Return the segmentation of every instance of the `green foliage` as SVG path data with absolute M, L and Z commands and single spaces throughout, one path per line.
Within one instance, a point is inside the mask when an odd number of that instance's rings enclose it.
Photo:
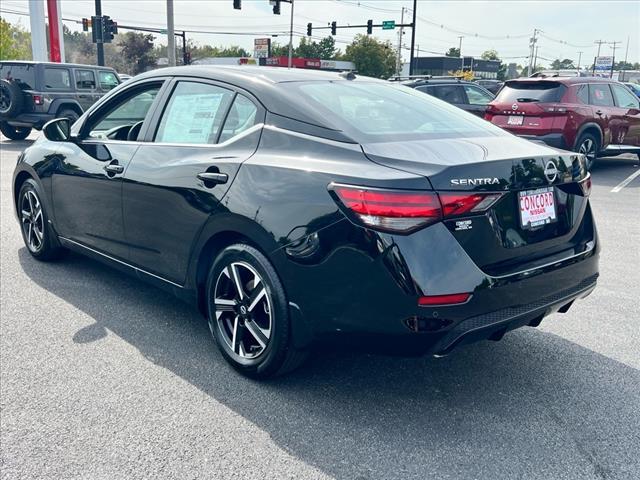
M 445 54 L 445 56 L 450 57 L 460 57 L 460 49 L 456 47 L 451 47 Z
M 332 36 L 328 36 L 318 42 L 309 40 L 305 37 L 302 37 L 298 46 L 295 50 L 294 55 L 298 57 L 309 58 L 332 59 L 336 59 L 337 55 L 339 55 L 339 51 L 335 46 L 335 41 Z
M 346 47 L 346 51 L 341 59 L 353 62 L 358 73 L 363 75 L 381 78 L 388 78 L 395 72 L 396 66 L 396 55 L 389 41 L 383 42 L 378 40 L 372 36 L 362 34 L 358 34 L 352 43 Z
M 486 51 L 481 54 L 481 58 L 485 60 L 500 60 L 499 56 L 498 58 L 498 53 L 495 49 L 491 49 Z
M 146 34 L 130 32 L 120 35 L 117 44 L 120 48 L 120 52 L 125 64 L 131 66 L 128 70 L 133 75 L 144 72 L 156 66 L 157 58 L 153 43 L 154 37 L 150 34 Z
M 20 25 L 13 25 L 0 16 L 0 60 L 11 60 L 15 59 L 24 60 L 30 60 L 32 57 L 30 36 L 29 32 L 25 31 Z
M 561 59 L 557 59 L 552 62 L 550 68 L 554 70 L 569 69 L 575 69 L 576 67 L 571 59 L 567 59 L 559 60 Z
M 500 61 L 498 53 L 495 49 L 491 49 L 486 51 L 481 54 L 481 58 L 484 60 L 495 60 Z M 505 63 L 501 62 L 498 69 L 497 75 L 497 79 L 502 81 L 506 80 L 507 70 L 507 66 Z

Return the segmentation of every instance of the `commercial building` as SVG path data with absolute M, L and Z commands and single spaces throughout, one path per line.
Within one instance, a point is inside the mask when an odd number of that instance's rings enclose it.
M 418 57 L 414 58 L 414 64 L 413 75 L 427 75 L 440 76 L 449 75 L 453 72 L 461 70 L 473 72 L 476 78 L 489 79 L 496 79 L 501 62 L 496 60 L 490 60 L 476 59 L 473 57 L 462 57 L 464 58 L 443 56 L 441 57 Z

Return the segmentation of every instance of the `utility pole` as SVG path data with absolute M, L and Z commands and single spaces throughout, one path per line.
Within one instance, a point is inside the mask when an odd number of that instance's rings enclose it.
M 538 50 L 539 46 L 536 45 L 535 50 L 533 64 L 533 70 L 535 71 L 537 64 Z
M 414 50 L 415 46 L 416 26 L 416 20 L 417 0 L 413 0 L 412 25 L 412 34 L 411 43 L 409 76 L 413 75 L 414 69 Z
M 463 36 L 458 36 L 459 40 L 459 55 L 461 59 L 461 72 L 465 71 L 464 70 L 464 58 L 462 55 L 462 51 L 461 51 Z
M 537 29 L 534 29 L 533 35 L 530 40 L 530 54 L 529 59 L 528 72 L 527 76 L 531 76 L 533 72 L 534 50 L 537 40 L 536 36 L 541 31 Z
M 174 15 L 173 0 L 166 0 L 167 22 L 167 39 L 168 43 L 167 48 L 168 66 L 176 66 L 176 45 L 175 41 L 174 20 Z
M 612 45 L 613 54 L 612 55 L 612 64 L 610 74 L 610 78 L 614 77 L 613 76 L 614 67 L 615 63 L 615 57 L 616 45 L 623 43 L 620 41 L 614 41 L 612 42 L 608 42 L 608 44 Z
M 294 12 L 294 0 L 291 0 L 290 29 L 289 41 L 288 58 L 288 68 L 291 69 L 292 67 L 293 45 L 293 34 Z
M 102 33 L 101 31 L 99 37 L 100 41 L 96 43 L 97 53 L 97 60 L 98 66 L 104 66 L 104 47 L 102 41 Z M 101 0 L 95 0 L 95 17 L 102 17 L 101 4 Z M 102 25 L 102 21 L 100 21 L 100 25 Z
M 580 71 L 581 57 L 584 52 L 582 51 L 580 51 L 578 52 L 579 56 L 577 64 L 577 68 L 578 72 Z
M 404 32 L 404 26 L 401 26 L 399 32 L 398 48 L 397 55 L 397 60 L 396 73 L 399 77 L 402 72 L 402 56 L 401 52 L 402 48 L 402 43 Z M 401 14 L 401 24 L 404 25 L 404 15 L 405 7 L 402 7 Z
M 597 52 L 596 59 L 600 56 L 601 46 L 603 44 L 607 42 L 602 40 L 593 41 L 595 42 L 593 43 L 598 45 L 598 49 Z M 594 60 L 592 74 L 595 75 L 595 64 L 596 62 L 594 58 Z
M 627 61 L 628 57 L 629 46 L 630 36 L 628 36 L 626 48 L 625 57 L 623 66 L 622 71 L 622 78 L 619 78 L 619 81 L 623 81 L 625 80 L 624 77 L 626 66 Z

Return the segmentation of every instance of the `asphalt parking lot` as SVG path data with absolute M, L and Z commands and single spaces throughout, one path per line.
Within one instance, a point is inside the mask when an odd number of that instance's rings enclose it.
M 11 176 L 18 153 L 31 142 L 0 142 L 1 281 L 0 374 L 1 430 L 0 470 L 2 479 L 132 479 L 141 478 L 346 479 L 640 479 L 640 240 L 640 175 L 621 188 L 615 188 L 639 169 L 637 157 L 627 156 L 600 160 L 593 173 L 592 202 L 602 243 L 601 274 L 597 291 L 567 312 L 547 318 L 538 329 L 527 328 L 508 334 L 500 343 L 487 342 L 467 347 L 446 358 L 398 358 L 337 351 L 320 353 L 302 370 L 268 383 L 255 383 L 232 372 L 215 348 L 203 318 L 192 308 L 143 283 L 74 254 L 60 263 L 46 264 L 33 260 L 25 249 L 12 211 Z

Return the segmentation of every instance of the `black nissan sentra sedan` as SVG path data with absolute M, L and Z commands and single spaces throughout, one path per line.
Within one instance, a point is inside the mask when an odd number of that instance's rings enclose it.
M 591 184 L 583 156 L 526 141 L 439 100 L 406 87 L 355 75 L 275 68 L 205 66 L 168 68 L 140 75 L 110 92 L 71 126 L 65 118 L 51 121 L 44 129 L 44 135 L 20 156 L 14 175 L 15 206 L 27 250 L 38 260 L 51 260 L 72 249 L 129 272 L 194 303 L 207 318 L 212 333 L 224 357 L 243 374 L 262 379 L 299 366 L 311 346 L 323 338 L 362 339 L 405 346 L 407 352 L 445 355 L 460 345 L 484 339 L 499 340 L 507 331 L 523 326 L 537 326 L 547 314 L 567 311 L 575 300 L 587 296 L 597 285 L 599 245 L 589 200 Z

